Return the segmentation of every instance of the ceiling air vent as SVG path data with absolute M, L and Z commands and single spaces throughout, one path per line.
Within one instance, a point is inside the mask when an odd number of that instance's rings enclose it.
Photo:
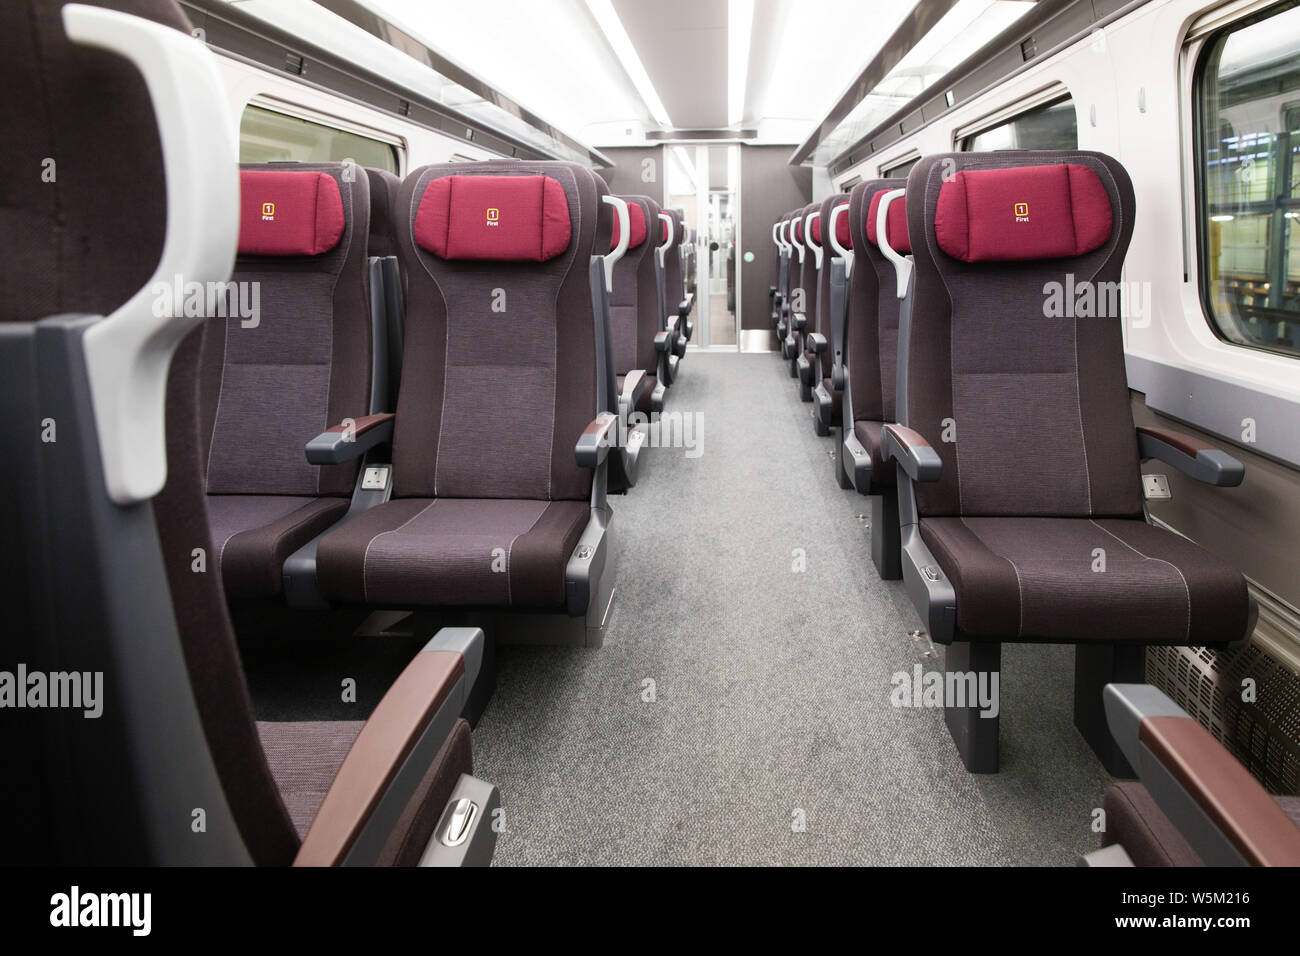
M 1028 61 L 1037 55 L 1035 39 L 1031 36 L 1020 43 L 1020 49 L 1023 61 Z
M 299 76 L 303 76 L 305 65 L 305 60 L 303 56 L 290 52 L 286 52 L 284 70 L 289 73 Z

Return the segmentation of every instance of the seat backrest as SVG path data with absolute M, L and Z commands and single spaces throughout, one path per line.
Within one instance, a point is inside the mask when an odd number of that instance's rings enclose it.
M 848 345 L 854 421 L 891 422 L 895 419 L 899 303 L 894 266 L 881 252 L 877 242 L 874 216 L 881 194 L 905 187 L 903 179 L 880 179 L 861 182 L 851 190 L 848 220 L 855 258 L 849 294 Z M 890 207 L 889 237 L 895 248 L 907 252 L 905 206 L 900 200 Z
M 819 205 L 818 216 L 814 223 L 814 240 L 822 248 L 822 261 L 818 274 L 818 287 L 816 321 L 816 330 L 827 338 L 828 343 L 832 342 L 830 288 L 831 263 L 837 254 L 826 232 L 831 222 L 833 210 L 840 205 L 846 205 L 848 200 L 847 194 L 837 193 L 825 198 Z M 833 355 L 832 350 L 828 347 L 821 355 L 820 363 L 821 367 L 819 378 L 830 378 Z
M 663 211 L 672 219 L 672 246 L 664 250 L 665 313 L 676 317 L 678 307 L 685 297 L 685 289 L 682 266 L 682 249 L 686 240 L 684 223 L 680 214 L 676 209 L 669 208 Z
M 1137 446 L 1125 374 L 1121 321 L 1121 269 L 1133 228 L 1135 205 L 1131 180 L 1119 162 L 1102 153 L 1073 150 L 943 154 L 923 158 L 907 177 L 907 216 L 915 265 L 912 291 L 904 311 L 906 362 L 899 419 L 925 436 L 944 461 L 941 480 L 915 486 L 920 515 L 1137 516 L 1141 511 Z
M 371 381 L 374 374 L 368 247 L 371 205 L 368 176 L 353 164 L 279 164 L 242 165 L 240 247 L 232 279 L 241 307 L 205 322 L 200 366 L 206 484 L 210 494 L 350 495 L 358 463 L 315 467 L 305 459 L 305 444 L 334 424 L 372 413 Z M 246 319 L 244 306 L 257 304 L 256 315 Z
M 659 205 L 647 196 L 635 195 L 622 197 L 628 203 L 631 232 L 628 249 L 616 265 L 614 272 L 614 285 L 611 297 L 611 326 L 615 372 L 621 375 L 637 368 L 653 375 L 656 366 L 654 338 L 660 327 L 659 309 L 653 239 L 659 232 Z M 616 218 L 613 243 L 617 242 L 618 223 Z
M 402 184 L 398 208 L 404 211 L 398 246 L 408 276 L 403 367 L 393 445 L 394 489 L 397 497 L 519 498 L 540 500 L 585 499 L 591 492 L 592 472 L 577 467 L 573 445 L 600 410 L 591 258 L 610 249 L 614 208 L 601 201 L 608 188 L 587 168 L 566 162 L 493 161 L 471 164 L 437 164 L 414 170 Z
M 266 770 L 269 792 L 224 771 L 263 763 L 249 709 L 252 746 L 227 763 L 206 748 L 220 738 L 236 748 L 247 740 L 217 716 L 205 715 L 190 682 L 200 672 L 223 685 L 210 701 L 229 716 L 247 701 L 217 567 L 195 574 L 195 548 L 210 554 L 201 472 L 195 467 L 181 515 L 166 498 L 183 471 L 169 455 L 167 488 L 151 501 L 119 506 L 107 499 L 86 388 L 83 342 L 73 321 L 47 320 L 36 337 L 56 344 L 69 361 L 42 372 L 44 407 L 58 410 L 58 440 L 25 458 L 27 467 L 3 469 L 16 484 L 0 476 L 0 537 L 25 556 L 0 579 L 0 594 L 10 618 L 5 644 L 32 672 L 65 668 L 102 675 L 102 714 L 89 721 L 73 709 L 20 710 L 0 723 L 0 809 L 5 863 L 84 865 L 215 864 L 292 861 L 297 838 Z M 38 176 L 10 176 L 0 188 L 9 247 L 0 281 L 25 293 L 9 297 L 0 320 L 28 324 L 61 313 L 111 314 L 148 282 L 162 255 L 168 195 L 156 118 L 142 77 L 124 57 L 68 41 L 61 19 L 64 3 L 19 0 L 0 7 L 0 76 L 12 107 L 0 125 L 1 151 L 17 168 L 38 170 Z M 178 30 L 197 56 L 211 55 L 190 37 L 191 25 L 173 0 L 90 0 L 99 6 Z M 283 852 L 266 856 L 254 851 L 244 807 L 282 813 Z M 166 431 L 198 444 L 197 401 L 184 410 L 167 406 Z M 192 840 L 175 840 L 176 808 L 204 808 L 206 831 Z M 11 533 L 18 511 L 47 514 L 36 538 Z M 197 399 L 196 364 L 172 361 L 170 382 L 182 382 Z M 32 484 L 59 489 L 53 511 L 19 496 Z M 186 118 L 196 126 L 228 121 L 225 111 L 208 116 L 196 109 Z M 187 601 L 186 587 L 208 590 L 211 604 Z M 196 357 L 200 332 L 195 331 L 180 348 Z M 0 407 L 9 408 L 10 393 L 0 387 Z M 226 643 L 210 639 L 218 628 Z
M 809 203 L 801 213 L 804 224 L 804 241 L 807 248 L 801 278 L 806 297 L 805 312 L 807 319 L 806 331 L 817 331 L 819 288 L 820 277 L 818 264 L 822 251 L 820 239 L 820 203 Z

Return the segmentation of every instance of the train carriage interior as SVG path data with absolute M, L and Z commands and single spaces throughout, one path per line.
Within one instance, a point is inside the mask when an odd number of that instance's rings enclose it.
M 10 0 L 0 11 L 5 96 L 0 414 L 9 426 L 0 486 L 4 652 L 0 656 L 1 864 L 47 868 L 302 866 L 1053 867 L 1112 888 L 1139 868 L 1300 866 L 1300 5 L 1290 0 L 488 0 Z

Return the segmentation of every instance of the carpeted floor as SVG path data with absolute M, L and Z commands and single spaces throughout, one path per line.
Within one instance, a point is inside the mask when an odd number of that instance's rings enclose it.
M 474 735 L 476 775 L 499 785 L 506 814 L 496 853 L 497 864 L 1072 864 L 1097 844 L 1090 823 L 1109 778 L 1071 724 L 1072 656 L 1070 648 L 1006 646 L 1003 651 L 1001 773 L 978 777 L 964 771 L 938 711 L 890 706 L 891 676 L 919 664 L 940 668 L 924 643 L 908 636 L 919 624 L 900 583 L 879 581 L 869 556 L 868 500 L 835 485 L 829 453 L 834 443 L 814 435 L 807 406 L 777 356 L 692 353 L 669 396 L 671 412 L 699 412 L 703 425 L 702 455 L 689 458 L 681 447 L 646 450 L 641 482 L 627 498 L 616 498 L 614 525 L 620 557 L 617 603 L 601 649 L 502 646 L 497 691 Z M 799 548 L 807 569 L 795 572 Z

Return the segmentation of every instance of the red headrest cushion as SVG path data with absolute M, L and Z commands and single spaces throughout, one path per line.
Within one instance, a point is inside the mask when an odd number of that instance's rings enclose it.
M 852 244 L 851 233 L 849 227 L 849 218 L 847 210 L 849 203 L 836 204 L 832 209 L 832 216 L 837 209 L 844 209 L 847 211 L 840 215 L 836 221 L 835 237 L 839 245 L 846 249 L 852 249 Z
M 909 254 L 912 250 L 907 224 L 905 196 L 890 202 L 887 213 L 886 234 L 890 247 L 900 254 Z M 866 235 L 869 242 L 879 247 L 876 224 L 881 199 L 890 190 L 880 190 L 872 195 L 869 207 L 866 225 Z
M 346 223 L 341 193 L 334 178 L 322 171 L 286 170 L 241 170 L 240 228 L 238 250 L 240 254 L 276 256 L 320 255 L 335 247 L 342 237 Z
M 822 243 L 822 237 L 820 217 L 820 212 L 813 214 L 811 230 L 810 231 L 813 243 L 819 247 Z
M 804 238 L 804 222 L 802 217 L 798 217 L 794 219 L 794 231 L 795 239 L 799 242 L 803 242 Z
M 1113 223 L 1110 199 L 1098 175 L 1085 165 L 1063 164 L 961 171 L 941 186 L 935 217 L 936 242 L 945 253 L 966 262 L 1011 261 L 1079 256 L 1097 249 L 1110 238 Z
M 568 203 L 561 183 L 545 175 L 447 175 L 433 180 L 426 188 L 415 215 L 413 230 L 415 241 L 421 248 L 447 260 L 548 261 L 568 249 L 572 233 Z
M 646 219 L 643 207 L 637 202 L 627 201 L 630 234 L 627 248 L 635 248 L 645 241 L 647 233 Z M 620 237 L 620 218 L 616 213 L 615 217 L 611 242 L 611 250 L 617 247 Z

